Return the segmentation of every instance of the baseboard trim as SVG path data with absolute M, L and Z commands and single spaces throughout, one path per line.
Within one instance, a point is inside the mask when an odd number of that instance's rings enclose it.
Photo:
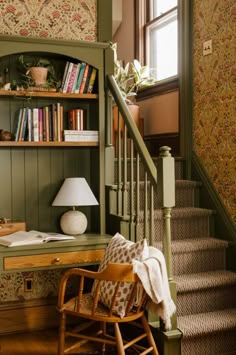
M 54 297 L 50 299 L 43 299 L 28 301 L 7 302 L 0 305 L 0 334 L 4 334 L 9 333 L 35 330 L 46 329 L 54 327 L 58 327 L 59 321 L 59 314 L 56 308 L 57 301 Z

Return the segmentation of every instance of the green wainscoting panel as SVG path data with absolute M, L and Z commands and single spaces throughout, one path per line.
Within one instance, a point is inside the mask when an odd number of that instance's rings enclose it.
M 38 229 L 39 223 L 39 207 L 38 200 L 39 196 L 38 181 L 39 177 L 38 176 L 38 148 L 34 147 L 36 148 L 30 149 L 25 149 L 25 186 L 26 184 L 25 197 L 26 205 L 25 214 L 26 228 L 30 230 L 31 229 Z
M 6 148 L 1 151 L 0 158 L 0 178 L 1 190 L 0 217 L 11 218 L 11 205 L 12 201 L 11 182 L 11 173 L 12 175 L 11 166 L 11 150 L 10 148 Z
M 38 229 L 45 231 L 50 231 L 51 219 L 51 208 L 52 210 L 51 203 L 50 189 L 51 183 L 51 167 L 50 150 L 46 148 L 38 150 L 38 188 L 39 194 L 38 198 L 39 204 L 38 219 L 39 217 L 40 224 Z

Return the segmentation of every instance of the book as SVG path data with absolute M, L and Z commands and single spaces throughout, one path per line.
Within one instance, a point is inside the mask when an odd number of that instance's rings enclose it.
M 32 230 L 28 232 L 26 231 L 18 231 L 14 233 L 6 235 L 7 236 L 0 237 L 0 245 L 6 246 L 9 247 L 13 247 L 25 245 L 37 244 L 41 244 L 52 241 L 58 241 L 71 240 L 75 239 L 75 237 L 62 234 L 54 233 L 46 233 Z
M 21 112 L 20 125 L 18 139 L 18 141 L 22 141 L 23 140 L 22 137 L 23 128 L 25 119 L 25 113 L 26 109 L 27 108 L 23 107 Z
M 39 140 L 39 129 L 38 112 L 38 108 L 33 108 L 32 117 L 32 124 L 33 128 L 32 129 L 33 137 L 33 141 L 38 142 Z
M 72 67 L 72 68 L 68 82 L 67 86 L 66 93 L 72 93 L 73 91 L 72 92 L 74 84 L 74 83 L 77 78 L 77 72 L 78 64 L 76 64 L 74 63 Z
M 75 93 L 79 93 L 80 88 L 82 81 L 84 72 L 86 67 L 86 63 L 84 62 L 82 62 L 80 66 L 80 69 L 77 77 L 77 81 L 75 91 Z
M 27 128 L 28 134 L 28 141 L 32 141 L 32 112 L 31 108 L 28 107 L 28 130 Z
M 75 111 L 75 118 L 74 116 L 75 122 L 75 129 L 78 130 L 83 130 L 84 125 L 83 124 L 83 110 L 81 109 L 77 109 L 73 110 Z
M 22 116 L 22 108 L 19 109 L 19 110 L 17 122 L 17 125 L 15 133 L 15 141 L 18 141 L 19 137 L 20 128 Z
M 43 112 L 42 108 L 38 108 L 38 118 L 39 134 L 39 141 L 43 141 Z
M 28 112 L 29 108 L 27 106 L 25 109 L 24 120 L 23 124 L 22 133 L 21 139 L 22 141 L 26 141 L 27 140 L 27 136 L 28 120 Z
M 69 142 L 98 142 L 98 131 L 88 130 L 81 130 L 83 131 L 77 130 L 64 130 L 64 141 Z
M 71 62 L 67 61 L 66 64 L 64 71 L 64 72 L 61 85 L 60 90 L 60 92 L 63 92 L 63 87 L 64 89 L 65 82 L 67 75 L 68 68 L 70 63 Z
M 79 73 L 80 69 L 81 63 L 78 63 L 77 66 L 75 77 L 75 78 L 72 89 L 72 93 L 75 93 L 76 86 Z
M 65 135 L 64 137 L 64 141 L 67 142 L 98 142 L 98 136 L 89 136 L 91 135 L 85 136 L 87 135 L 83 136 L 77 135 L 71 134 L 73 135 Z
M 68 127 L 71 131 L 72 130 L 76 129 L 75 120 L 75 111 L 76 110 L 73 109 L 69 110 L 68 115 Z
M 66 77 L 64 85 L 62 89 L 62 92 L 65 93 L 67 92 L 67 89 L 69 81 L 70 76 L 74 63 L 72 62 L 70 62 L 68 66 L 67 74 Z
M 49 142 L 50 140 L 49 122 L 49 108 L 50 107 L 46 106 L 44 107 L 43 108 L 43 134 L 44 132 L 43 136 L 43 140 Z
M 96 78 L 97 74 L 97 69 L 93 67 L 90 77 L 89 83 L 88 86 L 87 93 L 92 93 L 93 91 Z
M 89 70 L 90 65 L 88 64 L 86 64 L 82 79 L 81 85 L 80 86 L 79 93 L 84 93 L 84 89 L 85 85 Z
M 83 88 L 83 93 L 87 93 L 88 88 L 90 79 L 92 73 L 93 67 L 91 66 L 90 65 L 88 71 L 87 76 L 85 81 L 84 90 Z
M 71 129 L 73 130 L 64 130 L 64 134 L 67 134 L 65 135 L 69 134 L 80 135 L 80 136 L 87 135 L 96 136 L 98 135 L 98 131 L 96 130 L 75 130 Z

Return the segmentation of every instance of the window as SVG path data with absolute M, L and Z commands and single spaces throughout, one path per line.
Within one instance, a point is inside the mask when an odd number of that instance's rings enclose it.
M 138 36 L 139 40 L 136 44 L 138 50 L 136 54 L 139 59 L 153 69 L 153 73 L 158 81 L 159 82 L 168 81 L 172 80 L 176 82 L 176 78 L 178 74 L 178 6 L 177 8 L 178 0 L 136 0 L 136 28 L 138 32 Z

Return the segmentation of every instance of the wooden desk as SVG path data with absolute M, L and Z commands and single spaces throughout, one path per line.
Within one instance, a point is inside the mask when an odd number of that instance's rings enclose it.
M 76 236 L 76 240 L 62 241 L 56 241 L 40 244 L 15 247 L 10 247 L 0 246 L 0 272 L 19 271 L 26 271 L 46 269 L 52 269 L 82 265 L 96 264 L 100 262 L 104 254 L 105 249 L 110 240 L 111 236 L 107 235 L 91 234 L 83 234 L 85 235 Z
M 84 234 L 71 241 L 56 241 L 46 243 L 39 245 L 31 245 L 15 247 L 8 247 L 0 246 L 0 273 L 58 269 L 97 264 L 101 261 L 106 247 L 110 240 L 111 236 L 107 235 L 91 234 Z M 39 299 L 34 299 L 26 301 L 21 300 L 17 301 L 0 303 L 0 334 L 19 331 L 28 331 L 58 326 L 58 315 L 56 307 L 57 299 L 53 298 Z

